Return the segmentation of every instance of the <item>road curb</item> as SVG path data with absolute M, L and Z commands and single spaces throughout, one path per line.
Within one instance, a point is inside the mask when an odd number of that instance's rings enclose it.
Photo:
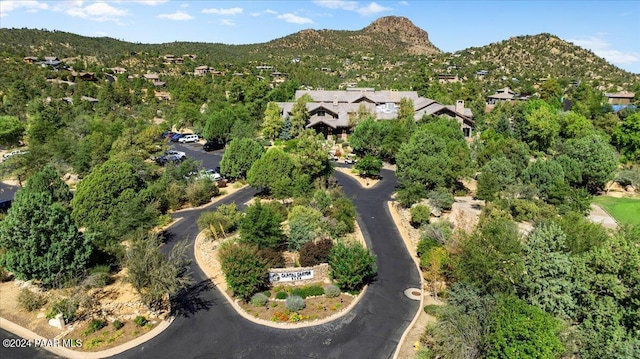
M 400 220 L 396 211 L 392 206 L 392 201 L 387 201 L 387 208 L 396 227 L 399 233 L 402 238 L 407 250 L 409 253 L 420 275 L 420 289 L 423 293 L 424 281 L 418 260 L 413 249 L 411 242 L 406 232 L 400 225 Z M 396 348 L 393 359 L 398 359 L 398 357 L 406 339 L 420 317 L 424 303 L 424 294 L 420 296 L 420 305 L 413 319 L 404 332 Z

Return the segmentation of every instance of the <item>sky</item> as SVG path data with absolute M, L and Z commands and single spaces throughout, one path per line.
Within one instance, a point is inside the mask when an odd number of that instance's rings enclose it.
M 405 16 L 419 27 L 427 31 L 431 42 L 442 51 L 451 52 L 501 41 L 514 36 L 550 33 L 591 51 L 624 70 L 640 74 L 640 0 L 618 1 L 523 1 L 459 1 L 352 1 L 330 0 L 295 1 L 118 0 L 84 1 L 22 0 L 15 1 L 0 0 L 0 28 L 31 28 L 66 31 L 86 36 L 100 37 L 105 36 L 131 42 L 158 43 L 185 41 L 236 44 L 262 43 L 306 29 L 360 30 L 381 16 Z

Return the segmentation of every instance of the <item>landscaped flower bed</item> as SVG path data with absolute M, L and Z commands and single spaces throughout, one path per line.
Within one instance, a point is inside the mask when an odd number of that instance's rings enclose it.
M 319 291 L 323 292 L 327 286 L 319 283 L 305 286 L 276 286 L 272 290 L 260 293 L 266 297 L 266 303 L 261 300 L 241 301 L 237 303 L 250 315 L 259 319 L 275 322 L 291 322 L 312 321 L 326 318 L 340 312 L 351 304 L 355 297 L 349 294 L 341 293 L 336 296 L 328 296 L 334 293 L 320 294 Z M 304 300 L 304 308 L 297 310 L 289 309 L 287 299 L 295 296 Z M 306 294 L 319 294 L 307 296 L 303 298 Z

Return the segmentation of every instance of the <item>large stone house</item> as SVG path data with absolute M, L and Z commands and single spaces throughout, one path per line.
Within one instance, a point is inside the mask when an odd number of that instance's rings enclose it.
M 348 88 L 344 90 L 297 90 L 295 96 L 296 100 L 307 94 L 314 100 L 306 104 L 310 117 L 307 128 L 312 128 L 328 137 L 335 135 L 339 138 L 346 139 L 351 132 L 350 117 L 357 115 L 361 108 L 370 113 L 378 120 L 392 120 L 397 118 L 400 101 L 404 98 L 412 101 L 414 108 L 414 117 L 417 122 L 425 115 L 446 116 L 457 120 L 465 137 L 470 137 L 474 123 L 472 111 L 464 106 L 464 101 L 459 101 L 454 105 L 445 105 L 433 100 L 418 96 L 417 91 L 405 91 L 387 90 L 377 91 L 372 88 Z M 283 117 L 291 116 L 295 102 L 278 103 L 282 111 Z

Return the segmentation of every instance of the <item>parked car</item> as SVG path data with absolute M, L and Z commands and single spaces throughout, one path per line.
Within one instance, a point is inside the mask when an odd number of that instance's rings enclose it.
M 345 158 L 345 163 L 349 164 L 353 164 L 357 163 L 357 158 L 355 154 L 351 153 L 349 154 L 347 154 Z
M 186 153 L 182 151 L 172 150 L 170 149 L 165 152 L 166 155 L 175 155 L 181 158 L 186 158 Z
M 186 159 L 186 155 L 183 151 L 168 150 L 165 155 L 159 157 L 154 160 L 160 165 L 164 165 L 168 163 L 178 163 Z
M 178 142 L 179 139 L 186 135 L 187 134 L 176 133 L 170 137 L 170 141 L 173 142 Z
M 20 155 L 28 153 L 28 151 L 18 150 L 13 150 L 13 151 L 6 153 L 3 155 L 3 159 L 5 159 L 5 160 L 16 155 Z
M 178 163 L 185 159 L 184 157 L 180 157 L 176 155 L 165 155 L 160 157 L 156 158 L 156 162 L 160 165 L 164 165 L 168 163 Z
M 203 170 L 196 172 L 191 172 L 188 177 L 191 178 L 198 180 L 198 179 L 207 178 L 211 179 L 211 180 L 216 182 L 222 180 L 223 178 L 216 170 L 210 169 L 205 169 L 207 170 Z
M 182 137 L 178 139 L 179 144 L 180 143 L 184 143 L 197 142 L 199 141 L 199 136 L 194 134 L 190 134 L 192 135 L 185 135 Z
M 203 150 L 207 152 L 214 151 L 214 150 L 223 149 L 225 145 L 224 146 L 224 142 L 220 141 L 207 141 L 203 146 Z
M 338 161 L 339 157 L 334 154 L 336 153 L 329 153 L 328 156 L 329 160 Z

